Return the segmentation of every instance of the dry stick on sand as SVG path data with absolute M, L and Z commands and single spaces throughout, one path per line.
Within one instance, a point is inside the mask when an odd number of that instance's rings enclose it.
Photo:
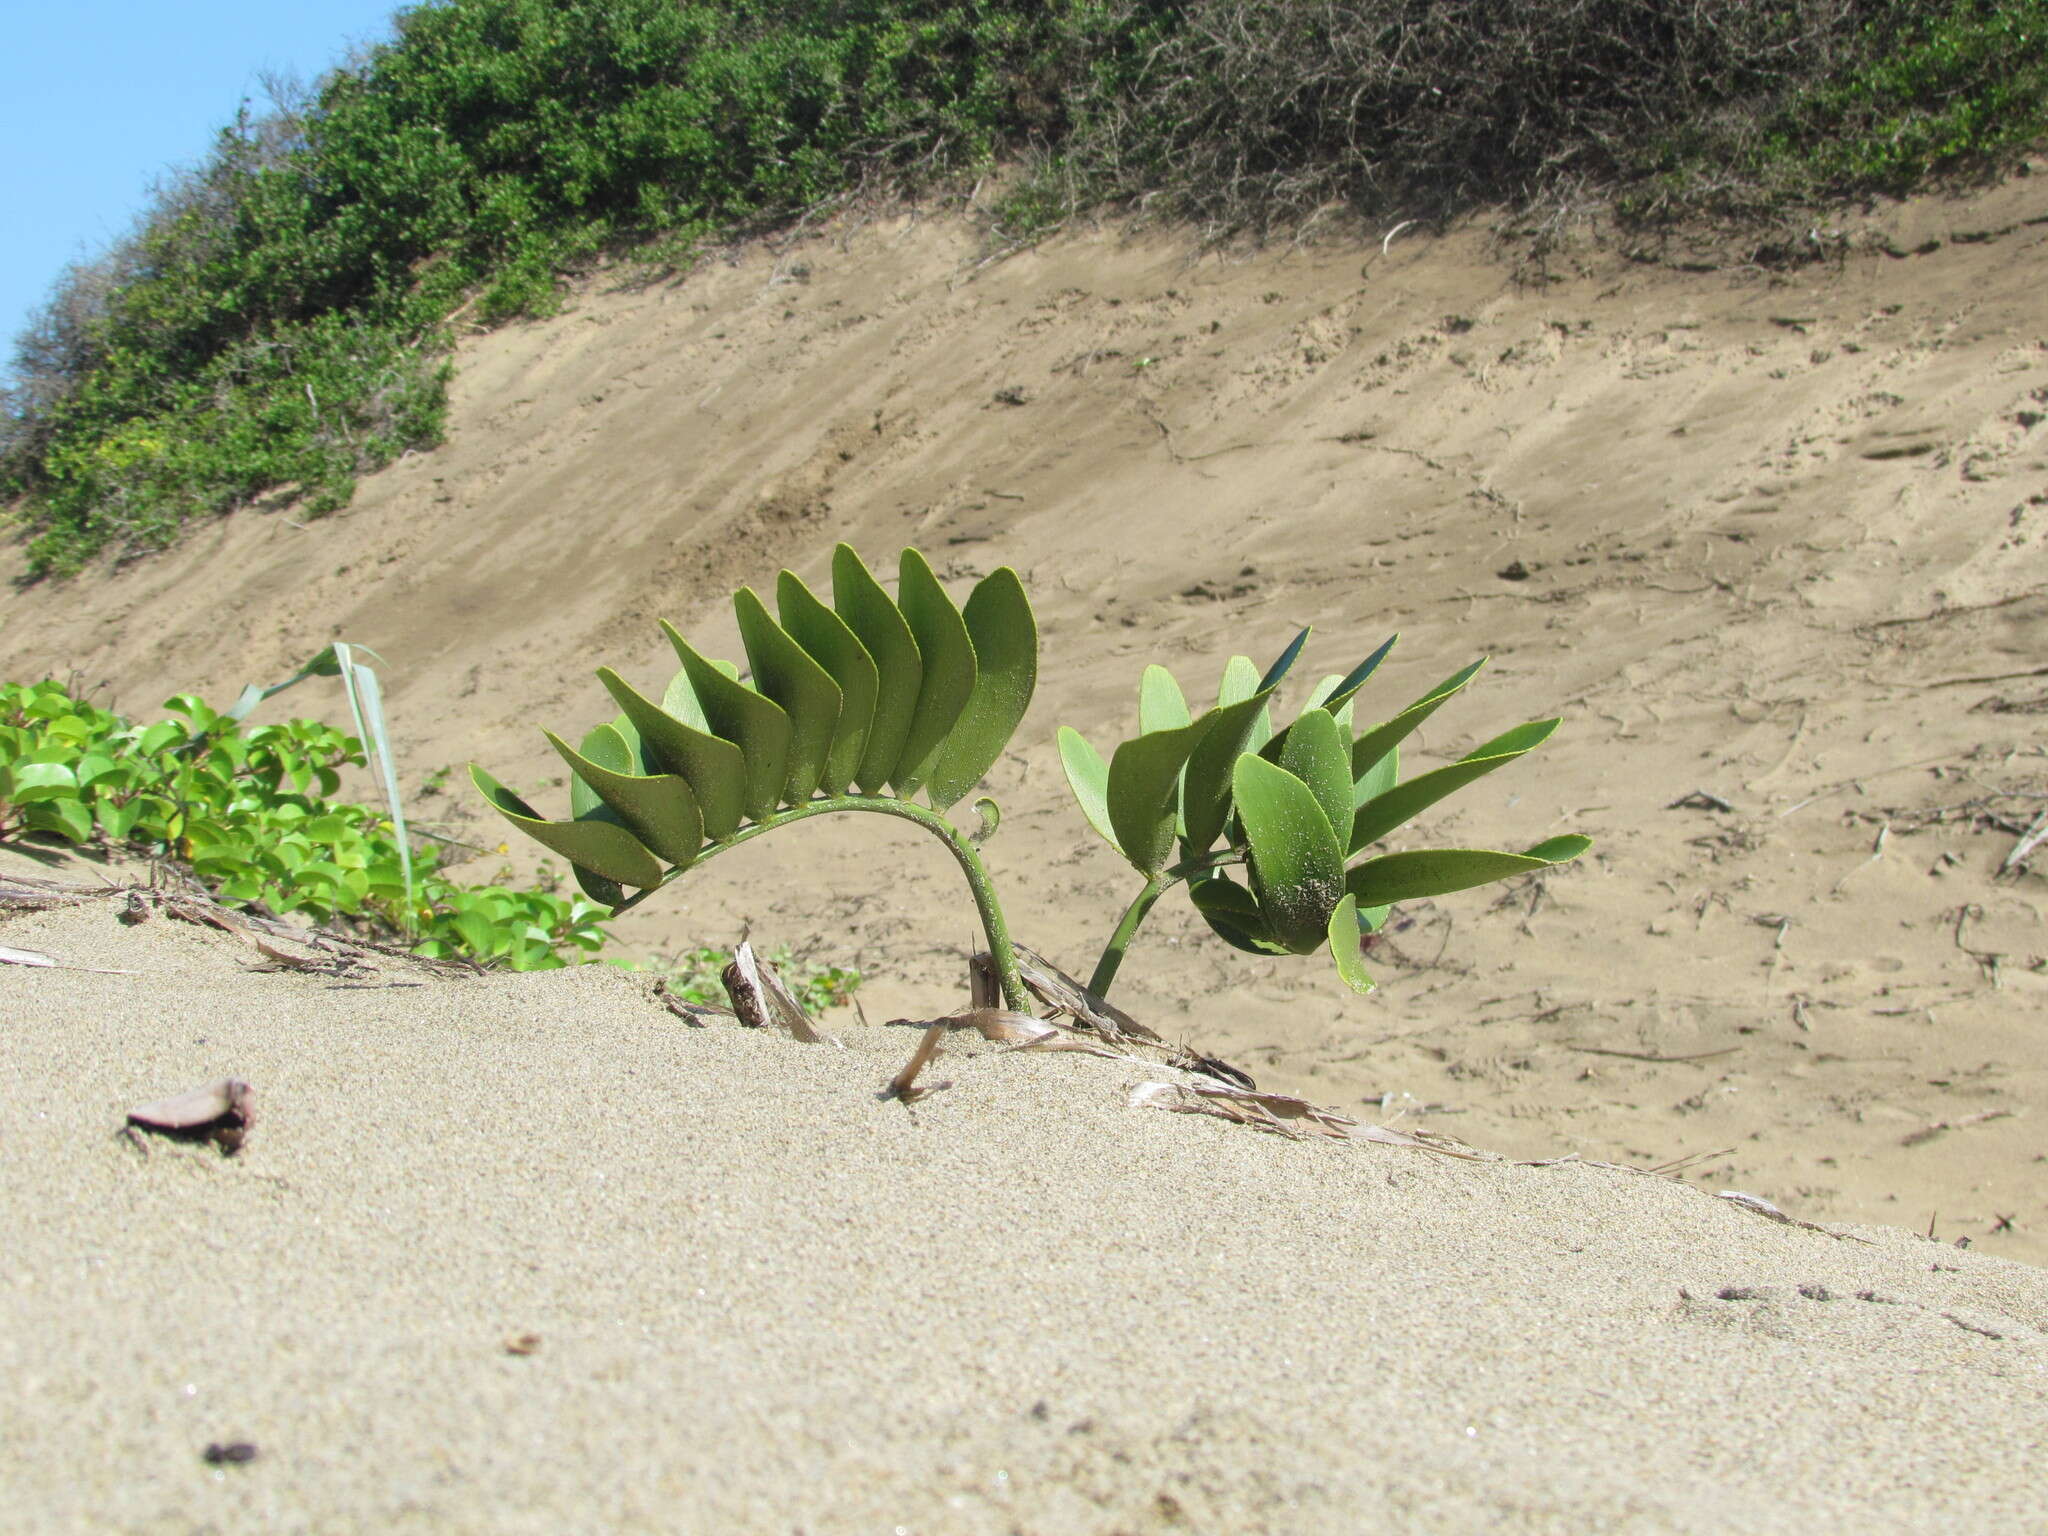
M 919 1074 L 937 1056 L 945 1036 L 954 1030 L 972 1028 L 990 1041 L 1018 1046 L 1036 1043 L 1057 1032 L 1053 1026 L 1034 1017 L 994 1007 L 975 1007 L 965 1012 L 929 1021 L 913 1055 L 884 1091 L 883 1098 L 911 1102 L 952 1085 L 950 1081 L 925 1087 L 915 1086 Z M 899 1018 L 891 1024 L 911 1026 L 915 1021 Z

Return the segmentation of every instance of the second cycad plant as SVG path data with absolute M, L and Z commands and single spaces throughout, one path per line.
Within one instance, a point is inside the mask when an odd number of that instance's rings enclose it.
M 957 607 L 919 552 L 903 550 L 893 599 L 848 545 L 836 548 L 829 606 L 787 570 L 777 579 L 775 616 L 749 587 L 733 598 L 751 678 L 730 662 L 707 659 L 664 623 L 681 665 L 656 702 L 607 667 L 597 674 L 621 712 L 573 746 L 547 734 L 570 771 L 571 817 L 551 820 L 474 764 L 475 785 L 510 822 L 570 862 L 584 891 L 619 912 L 708 858 L 779 826 L 838 811 L 890 814 L 926 828 L 951 851 L 970 883 L 1007 1007 L 1029 1008 L 1003 914 L 976 845 L 998 821 L 993 801 L 976 800 L 981 829 L 967 836 L 946 815 L 993 765 L 1020 723 L 1036 688 L 1036 624 L 1019 580 L 1008 567 L 983 578 Z M 1182 881 L 1213 930 L 1254 953 L 1305 953 L 1327 944 L 1346 983 L 1367 991 L 1360 944 L 1395 903 L 1467 888 L 1573 859 L 1589 845 L 1585 837 L 1556 837 L 1519 853 L 1464 849 L 1414 850 L 1344 863 L 1456 788 L 1532 749 L 1556 727 L 1555 719 L 1518 727 L 1448 766 L 1400 783 L 1398 745 L 1480 669 L 1477 662 L 1381 725 L 1353 730 L 1353 698 L 1393 645 L 1391 639 L 1349 676 L 1324 679 L 1292 724 L 1273 729 L 1271 701 L 1308 637 L 1305 630 L 1265 674 L 1241 656 L 1227 666 L 1216 706 L 1195 718 L 1169 673 L 1151 666 L 1140 685 L 1140 733 L 1105 760 L 1072 730 L 1059 733 L 1068 777 L 1090 823 L 1146 878 L 1098 960 L 1090 989 L 1105 994 L 1136 931 L 1161 894 Z M 1244 866 L 1248 886 L 1226 872 Z

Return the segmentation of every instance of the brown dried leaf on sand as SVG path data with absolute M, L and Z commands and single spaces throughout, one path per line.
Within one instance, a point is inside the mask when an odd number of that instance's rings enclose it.
M 126 1116 L 128 1134 L 141 1129 L 188 1139 L 213 1141 L 228 1155 L 238 1152 L 254 1120 L 254 1094 L 248 1082 L 239 1079 L 225 1078 L 131 1109 Z
M 738 1017 L 731 1008 L 699 1003 L 670 991 L 665 980 L 657 979 L 654 985 L 654 994 L 668 1011 L 695 1027 L 707 1027 L 715 1020 L 733 1019 Z
M 1033 1016 L 993 1007 L 982 1007 L 928 1021 L 918 1046 L 909 1062 L 891 1082 L 883 1096 L 910 1102 L 951 1085 L 947 1082 L 919 1088 L 915 1080 L 926 1065 L 937 1056 L 945 1036 L 955 1030 L 972 1029 L 989 1041 L 1019 1049 L 1030 1048 L 1062 1033 L 1056 1026 Z M 914 1027 L 914 1021 L 899 1018 L 891 1023 Z
M 1161 1037 L 1115 1005 L 1093 993 L 1075 979 L 1027 947 L 1017 943 L 1014 947 L 1019 975 L 1026 988 L 1054 1013 L 1071 1019 L 1076 1027 L 1116 1040 L 1127 1037 L 1159 1043 Z M 976 1003 L 993 1003 L 998 995 L 992 958 L 985 952 L 974 955 L 970 962 L 970 987 Z
M 908 1103 L 950 1086 L 950 1082 L 921 1087 L 916 1086 L 916 1079 L 926 1065 L 938 1054 L 940 1046 L 952 1023 L 948 1018 L 933 1022 L 927 1027 L 911 1058 L 891 1081 L 883 1095 L 884 1099 L 893 1098 Z
M 1155 1081 L 1138 1084 L 1130 1093 L 1128 1105 L 1211 1115 L 1291 1138 L 1322 1137 L 1402 1146 L 1474 1161 L 1490 1160 L 1487 1155 L 1449 1138 L 1426 1132 L 1403 1132 L 1364 1123 L 1337 1111 L 1321 1108 L 1295 1097 L 1273 1093 L 1248 1091 L 1218 1084 Z
M 743 1024 L 753 1027 L 780 1026 L 803 1043 L 822 1043 L 825 1038 L 814 1027 L 804 1009 L 770 963 L 757 956 L 748 941 L 743 940 L 736 946 L 734 961 L 725 968 L 721 976 L 735 1013 Z

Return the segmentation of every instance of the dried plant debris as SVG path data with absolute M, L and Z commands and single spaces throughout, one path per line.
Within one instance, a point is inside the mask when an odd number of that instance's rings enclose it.
M 254 1094 L 249 1084 L 241 1079 L 223 1078 L 179 1094 L 140 1106 L 127 1112 L 125 1133 L 140 1146 L 136 1131 L 145 1130 L 186 1140 L 211 1141 L 230 1157 L 239 1151 L 254 1120 Z
M 135 970 L 71 964 L 41 952 L 0 945 L 0 963 L 37 968 L 51 968 L 119 975 L 139 975 L 144 973 Z
M 1769 1201 L 1759 1196 L 1731 1189 L 1720 1191 L 1717 1198 L 1776 1223 L 1822 1234 L 1840 1241 L 1851 1241 L 1868 1244 L 1869 1240 L 1858 1237 L 1853 1234 L 1836 1232 L 1819 1225 L 1794 1218 Z
M 1091 991 L 1037 953 L 1021 945 L 1015 946 L 1020 976 L 1029 990 L 1047 1007 L 1070 1018 L 1076 1027 L 1093 1031 L 1111 1039 L 1131 1038 L 1158 1043 L 1161 1037 L 1128 1014 Z
M 665 980 L 657 979 L 654 985 L 654 994 L 670 1012 L 695 1027 L 707 1027 L 715 1021 L 736 1019 L 737 1015 L 732 1009 L 712 1004 L 699 1003 L 670 991 Z
M 925 1067 L 938 1055 L 944 1038 L 952 1026 L 951 1019 L 941 1019 L 933 1022 L 927 1027 L 909 1061 L 892 1079 L 882 1095 L 886 1099 L 897 1099 L 907 1104 L 951 1086 L 950 1081 L 919 1087 L 916 1080 Z M 892 1022 L 909 1023 L 905 1020 Z
M 804 1008 L 770 963 L 756 955 L 749 941 L 743 940 L 736 947 L 734 960 L 722 972 L 722 980 L 739 1022 L 752 1027 L 780 1026 L 803 1043 L 822 1043 L 826 1039 L 816 1030 Z
M 1128 1102 L 1132 1108 L 1155 1108 L 1184 1113 L 1207 1114 L 1291 1138 L 1304 1139 L 1316 1137 L 1408 1147 L 1467 1160 L 1488 1161 L 1491 1157 L 1452 1138 L 1424 1131 L 1404 1132 L 1364 1123 L 1338 1111 L 1318 1107 L 1305 1100 L 1281 1094 L 1248 1091 L 1220 1084 L 1150 1081 L 1132 1088 Z
M 1085 1051 L 1111 1059 L 1142 1060 L 1119 1050 L 1093 1050 L 1064 1030 L 1078 1031 L 1119 1046 L 1156 1049 L 1168 1065 L 1247 1090 L 1257 1089 L 1253 1076 L 1226 1062 L 1171 1043 L 1024 946 L 1015 945 L 1020 975 L 1028 990 L 1050 1011 L 1043 1022 L 1057 1026 L 1056 1037 L 1042 1037 L 1020 1044 L 1020 1048 Z M 976 1008 L 998 1007 L 1000 997 L 993 960 L 987 952 L 972 955 L 969 964 L 970 994 Z
M 359 977 L 377 973 L 367 956 L 390 957 L 442 975 L 474 975 L 482 969 L 469 961 L 416 957 L 400 946 L 376 943 L 324 929 L 303 928 L 244 909 L 229 908 L 169 866 L 153 863 L 148 883 L 90 885 L 44 880 L 18 875 L 0 876 L 0 908 L 48 909 L 101 899 L 119 902 L 118 919 L 132 925 L 158 913 L 225 932 L 252 946 L 262 958 L 251 968 L 260 971 L 286 970 Z M 103 969 L 95 967 L 66 966 L 71 969 Z
M 944 1038 L 955 1030 L 972 1029 L 990 1042 L 1004 1045 L 1013 1050 L 1033 1048 L 1071 1048 L 1114 1057 L 1115 1053 L 1088 1042 L 1076 1041 L 1070 1046 L 1047 1045 L 1064 1034 L 1055 1024 L 1031 1015 L 993 1007 L 978 1007 L 929 1021 L 891 1020 L 891 1025 L 917 1027 L 922 1023 L 924 1031 L 910 1061 L 891 1081 L 882 1097 L 910 1102 L 952 1085 L 948 1082 L 919 1087 L 916 1078 L 939 1053 Z

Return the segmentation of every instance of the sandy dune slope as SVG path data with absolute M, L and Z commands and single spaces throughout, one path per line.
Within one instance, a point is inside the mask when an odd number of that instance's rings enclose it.
M 956 1043 L 928 1081 L 950 1084 L 909 1106 L 880 1096 L 917 1032 L 879 1025 L 815 1046 L 726 1024 L 692 1029 L 616 970 L 445 980 L 390 961 L 341 973 L 252 974 L 253 948 L 162 911 L 136 924 L 105 898 L 8 921 L 7 940 L 87 969 L 7 969 L 0 1102 L 10 1152 L 0 1296 L 0 1530 L 44 1533 L 656 1531 L 1010 1533 L 1405 1531 L 2036 1530 L 2048 1384 L 2048 1272 L 1891 1228 L 1794 1228 L 1669 1180 L 1579 1163 L 1533 1167 L 1361 1143 L 1285 1140 L 1214 1120 L 1126 1106 L 1131 1085 L 1178 1074 L 1132 1063 Z M 130 1105 L 226 1072 L 254 1084 L 256 1117 L 239 1154 L 115 1135 Z
M 1568 1153 L 1648 1165 L 1709 1153 L 1686 1177 L 1763 1194 L 1805 1219 L 1895 1224 L 2036 1262 L 2048 1257 L 2048 943 L 2040 873 L 1999 867 L 2048 800 L 2041 723 L 2048 706 L 2048 177 L 1974 197 L 1888 207 L 1848 230 L 1854 253 L 1795 273 L 1689 271 L 1599 248 L 1517 269 L 1478 227 L 1442 237 L 1199 258 L 1173 239 L 1095 230 L 985 265 L 968 230 L 942 219 L 878 221 L 735 253 L 673 283 L 589 282 L 562 316 L 465 343 L 450 445 L 378 475 L 340 517 L 248 512 L 196 531 L 178 551 L 88 580 L 9 593 L 0 674 L 74 673 L 131 712 L 187 687 L 215 696 L 280 676 L 336 635 L 378 649 L 409 782 L 474 757 L 546 802 L 559 769 L 535 727 L 575 732 L 611 712 L 591 669 L 665 677 L 659 616 L 735 655 L 724 592 L 788 566 L 814 579 L 842 537 L 879 562 L 913 541 L 953 580 L 1013 563 L 1041 609 L 1044 682 L 1015 749 L 989 780 L 1007 815 L 990 855 L 1024 938 L 1080 969 L 1135 884 L 1067 803 L 1050 737 L 1065 722 L 1106 743 L 1132 726 L 1137 673 L 1155 659 L 1200 691 L 1234 650 L 1266 658 L 1302 623 L 1317 627 L 1307 671 L 1341 670 L 1396 628 L 1404 639 L 1370 697 L 1388 711 L 1481 653 L 1490 670 L 1425 730 L 1415 763 L 1444 759 L 1525 718 L 1565 716 L 1553 743 L 1422 823 L 1427 841 L 1516 846 L 1568 828 L 1596 836 L 1596 854 L 1537 884 L 1417 904 L 1375 957 L 1381 990 L 1354 1000 L 1315 964 L 1262 964 L 1227 949 L 1178 906 L 1164 910 L 1126 966 L 1118 999 L 1152 1026 L 1252 1068 L 1265 1085 L 1528 1158 Z M 937 1013 L 958 997 L 970 926 L 955 872 L 911 832 L 857 818 L 762 839 L 622 922 L 624 947 L 645 954 L 752 933 L 864 967 L 870 1018 Z M 502 834 L 454 790 L 422 808 L 491 846 Z M 1488 1174 L 1489 1201 L 1539 1178 Z

